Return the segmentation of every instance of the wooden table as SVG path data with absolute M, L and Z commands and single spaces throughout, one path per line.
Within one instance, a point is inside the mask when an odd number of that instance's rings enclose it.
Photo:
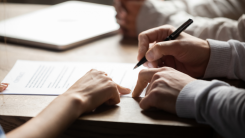
M 121 99 L 121 103 L 113 107 L 101 106 L 93 113 L 83 115 L 66 130 L 61 137 L 154 137 L 189 137 L 210 137 L 213 135 L 213 131 L 209 126 L 197 124 L 195 120 L 177 118 L 177 116 L 161 111 L 142 111 L 138 104 L 141 99 L 125 98 L 125 97 Z M 122 37 L 118 34 L 113 36 L 102 39 L 65 51 L 53 51 L 32 47 L 27 47 L 22 45 L 12 44 L 0 42 L 0 80 L 3 80 L 18 59 L 26 60 L 59 61 L 82 61 L 111 62 L 132 63 L 136 63 L 137 49 L 137 41 L 122 41 Z M 24 123 L 31 118 L 34 117 L 52 101 L 57 96 L 35 96 L 13 95 L 0 95 L 0 122 L 6 133 Z M 50 6 L 44 5 L 0 4 L 0 20 L 6 19 L 12 17 L 45 8 Z

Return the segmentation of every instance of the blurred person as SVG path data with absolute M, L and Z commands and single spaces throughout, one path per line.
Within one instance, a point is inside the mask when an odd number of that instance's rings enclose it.
M 125 36 L 132 37 L 137 37 L 139 33 L 140 33 L 148 29 L 166 24 L 170 24 L 177 28 L 179 26 L 188 18 L 192 18 L 194 22 L 191 26 L 186 29 L 185 32 L 202 39 L 206 39 L 208 38 L 218 40 L 227 41 L 230 39 L 234 39 L 245 42 L 245 35 L 243 31 L 245 27 L 245 15 L 243 15 L 245 12 L 245 0 L 171 0 L 167 1 L 159 0 L 114 0 L 114 5 L 117 12 L 116 18 L 119 25 L 120 25 L 121 31 Z
M 131 93 L 129 89 L 122 87 L 113 82 L 111 78 L 109 78 L 105 72 L 99 71 L 93 69 L 88 72 L 82 77 L 74 84 L 64 93 L 55 99 L 40 113 L 35 117 L 30 120 L 21 126 L 15 129 L 8 133 L 7 133 L 6 137 L 0 125 L 0 138 L 52 138 L 57 137 L 82 114 L 84 113 L 93 111 L 97 107 L 104 103 L 108 105 L 114 105 L 120 103 L 120 97 L 118 93 L 125 94 Z
M 196 119 L 197 122 L 207 124 L 214 128 L 217 132 L 225 137 L 232 138 L 245 138 L 245 89 L 236 88 L 222 81 L 216 80 L 208 81 L 197 79 L 195 78 L 218 78 L 239 79 L 245 81 L 245 43 L 236 40 L 222 41 L 214 40 L 210 39 L 204 40 L 192 36 L 186 33 L 182 32 L 176 40 L 162 42 L 165 38 L 171 34 L 175 29 L 174 27 L 167 25 L 163 26 L 159 27 L 142 32 L 139 36 L 139 43 L 138 60 L 140 60 L 144 55 L 148 61 L 144 65 L 152 68 L 142 70 L 139 74 L 137 84 L 133 92 L 133 97 L 138 97 L 144 88 L 148 85 L 146 92 L 146 96 L 141 100 L 140 105 L 141 109 L 147 109 L 151 107 L 155 107 L 178 115 L 179 117 Z M 149 47 L 149 44 L 154 42 L 156 41 L 155 45 Z

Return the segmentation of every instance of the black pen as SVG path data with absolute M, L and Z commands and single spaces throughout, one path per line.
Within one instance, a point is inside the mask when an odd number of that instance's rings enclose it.
M 177 38 L 181 32 L 185 30 L 189 25 L 193 23 L 193 21 L 194 20 L 190 19 L 188 20 L 183 24 L 169 36 L 163 41 L 166 41 L 173 40 Z M 147 60 L 145 57 L 145 55 L 136 65 L 134 68 L 134 69 L 138 68 L 138 67 L 148 61 Z

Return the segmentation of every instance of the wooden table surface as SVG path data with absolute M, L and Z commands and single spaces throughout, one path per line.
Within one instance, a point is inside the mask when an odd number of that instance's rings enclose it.
M 208 137 L 212 135 L 212 130 L 209 126 L 197 124 L 195 120 L 178 118 L 176 115 L 169 114 L 163 111 L 142 111 L 138 103 L 141 99 L 140 98 L 136 99 L 123 97 L 120 104 L 112 107 L 102 106 L 92 113 L 83 115 L 75 122 L 69 128 L 61 137 L 141 137 L 148 137 L 152 136 L 163 137 Z M 2 81 L 18 59 L 26 60 L 45 61 L 80 61 L 105 62 L 136 63 L 137 49 L 137 41 L 127 40 L 122 40 L 122 36 L 118 34 L 118 35 L 111 36 L 64 51 L 55 51 L 15 44 L 0 42 L 0 81 Z M 57 96 L 35 96 L 13 95 L 0 95 L 0 123 L 6 132 L 7 132 L 17 127 L 36 115 L 50 103 Z M 0 20 L 6 19 L 45 8 L 50 7 L 46 5 L 14 4 L 6 4 L 0 3 Z

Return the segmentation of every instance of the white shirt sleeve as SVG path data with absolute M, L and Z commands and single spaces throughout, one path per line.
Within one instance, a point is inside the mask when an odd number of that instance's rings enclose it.
M 225 137 L 234 138 L 245 138 L 245 90 L 233 87 L 226 83 L 221 81 L 214 80 L 212 81 L 196 80 L 186 85 L 181 91 L 177 99 L 176 106 L 176 112 L 179 117 L 191 118 L 195 118 L 199 122 L 208 124 L 214 128 L 218 132 Z M 205 73 L 204 78 L 225 77 L 231 79 L 238 79 L 245 80 L 245 43 L 240 42 L 235 40 L 231 40 L 227 42 L 223 42 L 214 40 L 208 40 L 211 50 L 209 62 Z
M 245 29 L 245 17 L 241 15 L 245 12 L 245 0 L 174 0 L 168 1 L 150 0 L 146 0 L 141 9 L 137 18 L 137 34 L 148 29 L 166 24 L 168 24 L 178 27 L 185 22 L 189 18 L 193 18 L 194 22 L 191 26 L 187 28 L 185 32 L 195 36 L 203 39 L 207 39 L 207 38 L 226 41 L 230 39 L 234 39 L 242 41 L 245 41 L 245 37 L 243 31 L 242 33 L 241 28 Z
M 214 80 L 212 81 L 196 80 L 186 85 L 181 91 L 177 99 L 176 106 L 176 112 L 179 117 L 190 118 L 195 118 L 198 123 L 204 123 L 209 125 L 221 135 L 227 138 L 244 138 L 245 136 L 245 90 L 236 88 L 229 85 L 221 81 Z
M 211 50 L 209 62 L 206 69 L 204 76 L 204 78 L 211 78 L 224 77 L 230 79 L 240 79 L 245 81 L 245 42 L 240 42 L 236 40 L 230 40 L 227 42 L 218 41 L 209 39 L 208 40 Z

